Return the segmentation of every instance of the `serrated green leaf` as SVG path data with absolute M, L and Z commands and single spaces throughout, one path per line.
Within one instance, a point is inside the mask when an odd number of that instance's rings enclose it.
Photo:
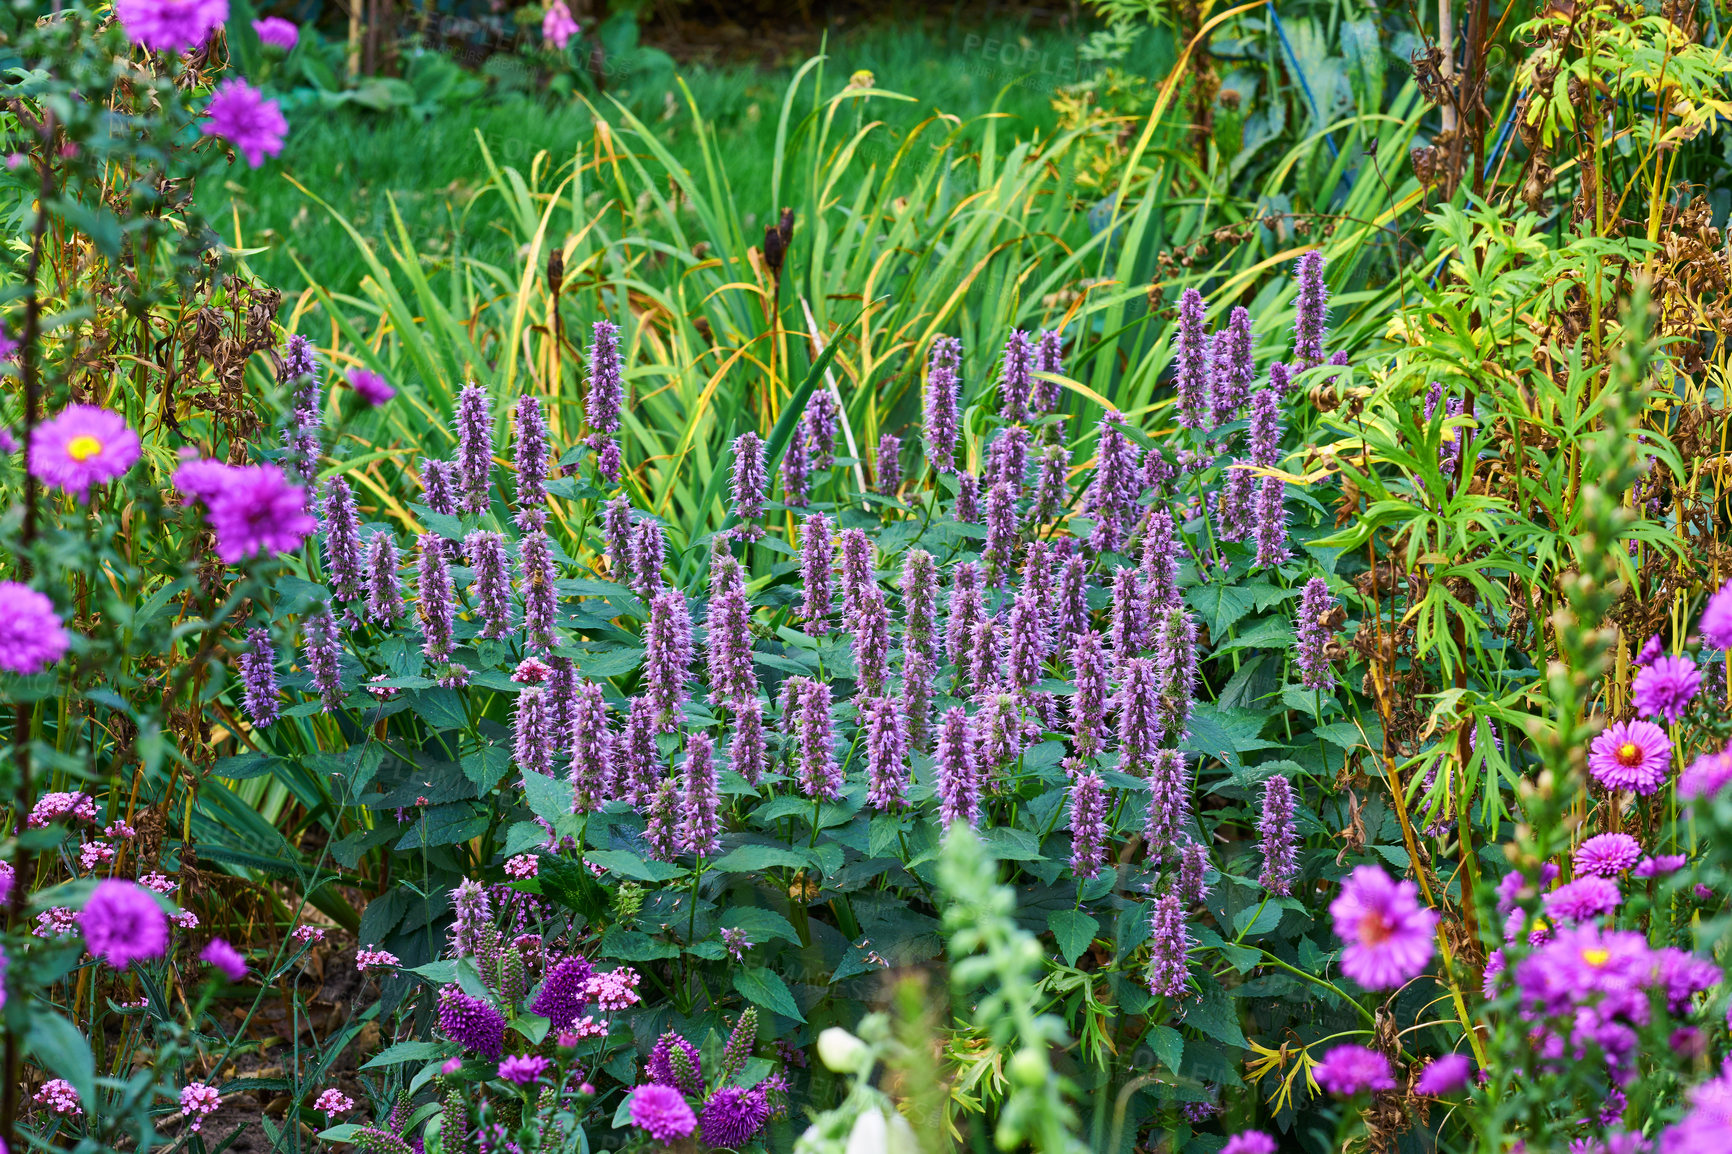
M 805 1020 L 784 980 L 775 972 L 759 967 L 736 970 L 733 977 L 734 989 L 749 1001 L 765 1009 L 803 1023 Z
M 571 814 L 573 806 L 573 790 L 571 784 L 532 770 L 524 770 L 523 775 L 525 800 L 534 814 L 550 824 L 555 823 Z
M 1183 1036 L 1170 1026 L 1157 1024 L 1150 1031 L 1146 1040 L 1157 1057 L 1175 1074 L 1179 1074 L 1184 1050 Z
M 812 864 L 809 854 L 778 846 L 762 844 L 750 844 L 737 847 L 711 864 L 711 868 L 721 872 L 740 873 L 758 872 L 774 868 L 806 868 Z
M 762 945 L 771 940 L 779 939 L 798 946 L 803 944 L 796 929 L 783 915 L 771 910 L 755 907 L 736 907 L 728 910 L 723 916 L 720 923 L 723 928 L 745 929 L 749 941 L 756 945 Z
M 1062 958 L 1067 965 L 1074 965 L 1075 961 L 1088 947 L 1100 930 L 1100 923 L 1096 918 L 1079 910 L 1066 910 L 1060 909 L 1049 915 L 1048 924 L 1058 946 Z
M 394 1044 L 362 1065 L 362 1069 L 377 1068 L 417 1061 L 426 1061 L 446 1058 L 459 1052 L 460 1048 L 455 1042 L 404 1041 Z
M 615 874 L 641 881 L 662 882 L 682 875 L 687 871 L 670 863 L 647 860 L 632 852 L 621 850 L 591 850 L 584 855 L 587 860 Z

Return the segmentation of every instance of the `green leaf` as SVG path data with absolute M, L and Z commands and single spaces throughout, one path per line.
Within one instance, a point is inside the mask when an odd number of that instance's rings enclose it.
M 88 1115 L 96 1110 L 95 1063 L 88 1043 L 83 1034 L 68 1019 L 40 1004 L 32 1004 L 30 1014 L 26 1045 L 38 1066 L 71 1083 Z
M 537 878 L 541 883 L 542 893 L 568 908 L 593 918 L 607 907 L 607 896 L 589 869 L 583 863 L 568 857 L 544 855 L 540 860 Z
M 1248 905 L 1239 911 L 1234 918 L 1235 933 L 1242 939 L 1246 937 L 1255 937 L 1272 931 L 1279 923 L 1284 912 L 1283 908 L 1274 900 L 1256 905 Z
M 532 770 L 524 770 L 523 775 L 525 799 L 534 815 L 550 823 L 556 823 L 571 814 L 573 807 L 573 790 L 571 784 Z
M 1077 910 L 1058 910 L 1049 915 L 1048 924 L 1060 949 L 1060 955 L 1067 965 L 1073 965 L 1075 961 L 1088 947 L 1099 932 L 1100 924 L 1095 917 Z
M 995 857 L 1001 861 L 1037 861 L 1042 856 L 1034 834 L 1024 830 L 1007 827 L 994 827 L 986 830 L 982 840 Z
M 362 1065 L 362 1070 L 401 1064 L 416 1061 L 426 1061 L 445 1058 L 457 1053 L 459 1048 L 455 1043 L 419 1041 L 407 1041 L 394 1044 Z
M 795 927 L 782 915 L 772 910 L 754 907 L 737 907 L 729 910 L 723 915 L 720 923 L 723 928 L 745 929 L 749 941 L 756 945 L 761 945 L 771 940 L 779 939 L 798 946 L 803 944 Z
M 453 689 L 441 687 L 426 690 L 412 691 L 410 697 L 412 709 L 432 726 L 437 729 L 459 729 L 467 727 L 468 719 L 461 699 Z
M 1178 1031 L 1167 1025 L 1156 1025 L 1150 1031 L 1146 1040 L 1157 1057 L 1175 1074 L 1179 1073 L 1184 1050 L 1183 1037 Z
M 1186 1009 L 1183 1023 L 1222 1043 L 1243 1049 L 1248 1045 L 1238 1021 L 1235 1005 L 1215 979 L 1205 976 L 1200 981 L 1201 999 Z
M 783 847 L 764 844 L 746 844 L 738 847 L 712 863 L 712 868 L 722 872 L 741 873 L 758 872 L 778 867 L 805 868 L 811 864 L 810 855 Z
M 682 875 L 686 871 L 669 863 L 647 860 L 632 852 L 621 850 L 591 850 L 584 855 L 587 860 L 615 874 L 641 881 L 662 882 Z
M 1209 630 L 1211 637 L 1218 641 L 1223 640 L 1228 630 L 1252 609 L 1254 602 L 1253 595 L 1245 589 L 1219 581 L 1186 589 L 1185 598 L 1197 612 Z
M 465 776 L 475 785 L 477 796 L 484 795 L 494 789 L 510 768 L 511 762 L 510 750 L 502 744 L 489 744 L 462 757 L 460 763 Z
M 605 957 L 630 962 L 643 962 L 675 957 L 681 952 L 678 947 L 670 943 L 656 941 L 640 931 L 626 930 L 616 925 L 608 928 L 599 943 L 598 952 Z
M 734 988 L 749 1001 L 773 1012 L 803 1023 L 805 1019 L 798 1009 L 791 992 L 782 978 L 772 971 L 759 967 L 736 970 L 733 979 Z

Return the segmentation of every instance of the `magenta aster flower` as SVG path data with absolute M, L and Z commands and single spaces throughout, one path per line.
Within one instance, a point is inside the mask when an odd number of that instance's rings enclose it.
M 1638 878 L 1649 878 L 1669 875 L 1683 867 L 1687 860 L 1687 854 L 1664 854 L 1643 858 L 1635 867 L 1632 875 Z
M 1635 866 L 1641 858 L 1641 847 L 1635 838 L 1623 833 L 1605 833 L 1586 839 L 1577 849 L 1574 856 L 1574 869 L 1580 875 L 1612 876 L 1626 871 Z
M 199 955 L 201 959 L 224 974 L 232 981 L 238 981 L 244 977 L 248 969 L 243 956 L 231 945 L 222 938 L 214 938 Z
M 547 1058 L 537 1055 L 516 1055 L 507 1058 L 500 1062 L 497 1068 L 497 1077 L 521 1085 L 529 1085 L 538 1082 L 551 1064 Z
M 1689 1091 L 1690 1110 L 1681 1121 L 1661 1134 L 1659 1154 L 1711 1154 L 1725 1149 L 1727 1135 L 1732 1132 L 1732 1059 L 1722 1066 L 1721 1077 L 1698 1084 Z
M 1312 1076 L 1323 1089 L 1338 1096 L 1349 1096 L 1368 1091 L 1394 1090 L 1395 1084 L 1387 1059 L 1381 1053 L 1359 1045 L 1345 1044 L 1331 1049 L 1312 1071 Z
M 1608 790 L 1631 790 L 1644 796 L 1656 791 L 1666 779 L 1672 747 L 1665 732 L 1653 722 L 1638 720 L 1630 722 L 1617 722 L 1595 737 L 1589 749 L 1588 766 L 1590 773 Z
M 1274 1139 L 1267 1133 L 1251 1129 L 1232 1136 L 1221 1150 L 1219 1154 L 1276 1154 L 1278 1148 Z
M 1633 686 L 1633 700 L 1638 716 L 1674 722 L 1680 720 L 1699 691 L 1702 678 L 1696 664 L 1687 657 L 1664 656 L 1641 668 L 1636 675 Z
M 211 32 L 227 20 L 229 13 L 228 0 L 116 0 L 114 11 L 130 39 L 135 43 L 154 51 L 171 52 L 200 46 Z
M 1728 581 L 1709 600 L 1698 622 L 1698 629 L 1704 641 L 1713 648 L 1723 650 L 1732 649 L 1732 581 Z
M 1330 909 L 1336 934 L 1347 944 L 1342 957 L 1342 970 L 1366 989 L 1394 988 L 1421 972 L 1432 958 L 1436 915 L 1419 903 L 1417 887 L 1411 881 L 1395 881 L 1379 866 L 1361 865 L 1348 876 Z
M 1621 894 L 1616 883 L 1605 877 L 1589 875 L 1575 879 L 1544 895 L 1543 904 L 1546 913 L 1554 919 L 1581 922 L 1612 911 L 1621 903 Z
M 287 51 L 292 49 L 298 41 L 298 25 L 284 18 L 272 16 L 253 21 L 253 29 L 261 42 Z
M 347 383 L 366 404 L 376 406 L 386 403 L 394 397 L 396 390 L 379 374 L 369 369 L 359 367 L 350 370 L 347 375 Z
M 266 557 L 299 549 L 305 537 L 317 528 L 317 521 L 307 512 L 306 490 L 290 482 L 280 467 L 272 465 L 254 465 L 229 469 L 224 486 L 208 498 L 208 518 L 216 538 L 216 553 L 225 564 L 234 564 L 254 555 Z
M 91 405 L 72 405 L 32 430 L 28 456 L 28 471 L 46 486 L 70 492 L 81 502 L 87 500 L 90 487 L 120 477 L 140 458 L 140 442 L 119 414 Z
M 0 580 L 0 668 L 12 673 L 33 674 L 58 661 L 69 647 L 70 639 L 48 596 L 17 582 Z
M 132 961 L 163 956 L 168 942 L 167 917 L 150 892 L 132 881 L 108 879 L 98 883 L 77 919 L 91 954 L 106 961 L 113 969 L 124 970 Z
M 635 1087 L 629 1100 L 629 1116 L 633 1125 L 643 1130 L 654 1140 L 665 1144 L 689 1136 L 697 1126 L 697 1118 L 679 1090 L 655 1082 Z
M 1414 1092 L 1421 1095 L 1437 1097 L 1457 1093 L 1465 1086 L 1472 1071 L 1472 1063 L 1468 1056 L 1460 1053 L 1451 1053 L 1440 1056 L 1428 1064 L 1415 1081 Z
M 275 156 L 281 152 L 288 125 L 276 101 L 266 99 L 259 90 L 237 78 L 226 81 L 214 92 L 205 111 L 209 119 L 199 127 L 202 133 L 224 138 L 244 155 L 250 167 L 257 168 L 262 164 L 266 155 Z
M 1680 775 L 1677 791 L 1680 800 L 1691 801 L 1711 798 L 1723 790 L 1732 780 L 1732 745 L 1725 750 L 1698 756 Z

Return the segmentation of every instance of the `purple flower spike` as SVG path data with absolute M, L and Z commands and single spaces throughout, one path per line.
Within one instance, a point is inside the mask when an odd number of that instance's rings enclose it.
M 660 755 L 655 741 L 656 723 L 656 706 L 646 694 L 630 700 L 623 732 L 617 744 L 615 761 L 620 794 L 639 811 L 647 810 L 661 777 Z
M 1009 637 L 1008 676 L 1009 684 L 1018 689 L 1029 689 L 1041 680 L 1041 666 L 1048 651 L 1050 636 L 1044 614 L 1036 591 L 1025 588 L 1014 600 L 1008 622 Z
M 1033 352 L 1028 332 L 1014 329 L 1007 340 L 1001 364 L 1000 382 L 1001 414 L 1009 422 L 1021 422 L 1027 419 L 1031 380 Z
M 1035 524 L 1044 524 L 1057 520 L 1063 512 L 1068 493 L 1070 450 L 1061 444 L 1045 446 L 1037 460 L 1032 507 L 1030 517 Z
M 1298 874 L 1297 853 L 1297 837 L 1294 819 L 1294 795 L 1289 779 L 1276 773 L 1265 781 L 1259 826 L 1262 837 L 1261 852 L 1264 864 L 1259 880 L 1271 893 L 1281 896 L 1289 896 Z
M 354 602 L 361 599 L 363 587 L 362 559 L 358 513 L 352 490 L 345 478 L 337 476 L 326 481 L 321 511 L 321 527 L 324 538 L 326 562 L 334 597 L 340 602 Z
M 1255 369 L 1250 314 L 1243 306 L 1236 306 L 1231 310 L 1228 327 L 1217 340 L 1211 405 L 1213 421 L 1217 425 L 1225 424 L 1235 418 L 1255 377 Z
M 679 854 L 681 846 L 679 831 L 681 800 L 680 782 L 672 776 L 661 779 L 653 785 L 645 811 L 645 827 L 644 836 L 651 855 L 655 860 L 670 862 Z
M 973 473 L 962 471 L 956 474 L 957 490 L 952 512 L 953 519 L 961 523 L 979 523 L 981 519 L 980 510 L 980 481 Z
M 902 484 L 902 473 L 900 461 L 901 439 L 897 435 L 886 432 L 881 435 L 875 458 L 874 491 L 888 497 L 894 497 Z
M 417 612 L 423 636 L 423 654 L 434 663 L 449 661 L 454 645 L 454 594 L 449 568 L 446 562 L 443 539 L 433 534 L 422 534 L 418 540 L 418 589 Z
M 276 654 L 268 630 L 256 626 L 247 631 L 247 649 L 237 657 L 236 664 L 242 683 L 244 709 L 256 728 L 267 728 L 277 720 L 279 691 L 276 669 Z
M 961 669 L 967 665 L 970 647 L 976 626 L 985 616 L 985 604 L 980 566 L 975 562 L 960 562 L 952 570 L 952 586 L 948 601 L 946 628 L 946 654 L 951 663 Z
M 1271 364 L 1269 375 L 1270 387 L 1279 399 L 1284 399 L 1291 390 L 1293 368 L 1285 363 L 1277 362 Z
M 674 733 L 680 724 L 683 707 L 690 697 L 686 684 L 689 667 L 694 655 L 691 620 L 685 597 L 676 589 L 666 588 L 651 601 L 649 621 L 645 633 L 645 666 L 646 694 L 655 708 L 659 732 Z
M 457 463 L 460 475 L 459 507 L 465 512 L 478 514 L 487 512 L 490 502 L 492 455 L 492 422 L 489 399 L 486 390 L 472 382 L 461 390 L 458 397 L 454 425 L 458 441 Z
M 1119 716 L 1118 739 L 1123 772 L 1141 775 L 1152 771 L 1156 749 L 1164 735 L 1158 719 L 1159 693 L 1155 658 L 1132 658 L 1122 663 L 1122 681 L 1115 700 Z
M 798 774 L 802 790 L 809 797 L 832 801 L 840 796 L 843 782 L 841 767 L 836 763 L 832 723 L 830 713 L 832 700 L 831 689 L 827 684 L 804 678 L 801 686 L 797 722 L 799 763 Z
M 1179 838 L 1191 813 L 1191 787 L 1183 752 L 1169 748 L 1156 751 L 1148 776 L 1150 797 L 1145 817 L 1145 843 L 1151 860 L 1173 856 L 1179 847 Z
M 718 557 L 712 569 L 711 592 L 706 621 L 708 670 L 711 689 L 715 700 L 730 705 L 757 696 L 757 681 L 752 665 L 751 609 L 740 564 L 733 557 Z
M 1180 554 L 1171 513 L 1164 506 L 1151 509 L 1145 536 L 1140 570 L 1146 610 L 1150 621 L 1167 608 L 1181 604 L 1178 581 Z
M 586 680 L 575 687 L 571 700 L 569 726 L 564 735 L 570 742 L 570 780 L 573 787 L 574 812 L 592 812 L 601 808 L 615 793 L 616 770 L 613 737 L 609 728 L 607 708 L 602 686 Z
M 987 536 L 982 551 L 982 559 L 986 566 L 988 583 L 995 587 L 1003 587 L 1013 567 L 1018 537 L 1018 522 L 1015 490 L 1008 484 L 1001 482 L 992 486 L 987 496 L 986 515 Z
M 519 398 L 514 408 L 515 440 L 515 464 L 517 476 L 516 498 L 519 508 L 539 507 L 546 502 L 545 484 L 548 472 L 549 442 L 547 425 L 539 398 L 526 394 Z
M 1281 419 L 1278 396 L 1273 389 L 1259 389 L 1252 398 L 1248 437 L 1250 464 L 1262 467 L 1274 467 L 1280 460 Z
M 941 336 L 936 339 L 931 347 L 924 407 L 924 432 L 928 460 L 936 473 L 956 472 L 955 459 L 960 430 L 958 377 L 961 363 L 961 345 L 955 338 Z
M 622 363 L 618 342 L 618 326 L 606 320 L 597 320 L 592 327 L 593 340 L 589 347 L 587 368 L 589 388 L 586 404 L 587 423 L 592 430 L 606 434 L 616 433 L 620 426 L 620 412 L 623 401 Z
M 1062 334 L 1055 330 L 1048 330 L 1040 333 L 1035 349 L 1033 367 L 1035 371 L 1063 376 L 1064 371 Z M 1037 415 L 1054 412 L 1058 407 L 1060 398 L 1060 386 L 1054 382 L 1036 379 L 1031 388 L 1029 406 L 1032 414 Z
M 1188 841 L 1180 848 L 1179 861 L 1175 889 L 1180 901 L 1189 904 L 1203 901 L 1210 891 L 1205 877 L 1209 862 L 1207 846 L 1196 841 Z
M 538 687 L 526 687 L 518 693 L 513 720 L 513 760 L 520 771 L 548 775 L 552 767 L 554 741 L 545 689 Z
M 1107 797 L 1103 779 L 1097 773 L 1082 773 L 1077 775 L 1070 787 L 1070 821 L 1072 833 L 1071 869 L 1078 878 L 1092 879 L 1098 875 L 1105 860 Z
M 1257 548 L 1255 564 L 1259 567 L 1275 567 L 1291 558 L 1287 542 L 1286 512 L 1284 506 L 1285 482 L 1278 476 L 1264 476 L 1257 491 L 1255 536 Z
M 631 557 L 632 587 L 641 597 L 652 598 L 663 586 L 662 570 L 665 563 L 666 545 L 663 527 L 659 521 L 646 517 L 636 522 L 631 535 Z
M 1326 581 L 1320 577 L 1313 577 L 1304 585 L 1295 632 L 1297 643 L 1296 663 L 1300 670 L 1303 684 L 1307 689 L 1326 691 L 1332 688 L 1334 681 L 1328 650 L 1335 633 L 1330 621 L 1338 601 L 1330 594 Z
M 1323 277 L 1324 260 L 1320 251 L 1311 249 L 1300 257 L 1296 269 L 1298 292 L 1296 303 L 1294 354 L 1296 371 L 1302 371 L 1325 363 L 1324 343 L 1328 318 L 1328 290 Z
M 857 528 L 844 529 L 839 535 L 842 603 L 843 618 L 851 619 L 858 610 L 860 599 L 874 584 L 873 546 L 865 531 Z
M 905 554 L 900 582 L 905 612 L 904 644 L 906 651 L 930 657 L 934 652 L 936 637 L 938 570 L 932 554 L 922 549 L 912 548 Z
M 730 764 L 751 786 L 758 787 L 769 763 L 764 730 L 762 705 L 755 696 L 737 704 L 733 735 L 729 750 Z
M 868 778 L 867 804 L 875 810 L 892 812 L 905 807 L 908 772 L 906 761 L 907 743 L 901 716 L 901 703 L 889 697 L 870 697 L 865 700 L 862 708 Z
M 803 431 L 797 429 L 785 446 L 781 463 L 783 503 L 790 508 L 802 508 L 810 505 L 810 478 L 811 466 L 810 449 Z
M 971 691 L 976 694 L 985 694 L 995 690 L 1001 685 L 1003 674 L 997 623 L 991 618 L 983 617 L 976 623 L 969 643 L 968 678 Z
M 1257 477 L 1244 461 L 1235 461 L 1225 472 L 1217 503 L 1217 533 L 1222 540 L 1236 542 L 1244 540 L 1254 532 L 1253 507 Z
M 1175 894 L 1168 893 L 1154 902 L 1151 917 L 1151 955 L 1148 976 L 1148 989 L 1155 995 L 1175 999 L 1185 996 L 1188 980 L 1188 957 L 1189 939 L 1184 920 L 1184 910 Z
M 1021 496 L 1027 470 L 1028 452 L 1031 438 L 1028 430 L 1020 426 L 1012 426 L 1001 431 L 988 448 L 984 477 L 989 485 L 1003 484 L 1009 487 L 1014 495 Z
M 505 1016 L 487 1000 L 465 994 L 454 984 L 441 987 L 438 1002 L 438 1019 L 441 1032 L 467 1049 L 495 1059 L 499 1058 L 503 1050 Z
M 1087 591 L 1091 581 L 1088 560 L 1082 553 L 1075 553 L 1065 558 L 1060 574 L 1054 614 L 1054 624 L 1060 636 L 1061 645 L 1068 644 L 1067 639 L 1076 637 L 1089 629 L 1089 611 Z
M 556 590 L 557 568 L 553 558 L 551 538 L 543 531 L 537 529 L 523 534 L 519 544 L 519 570 L 521 594 L 524 606 L 524 629 L 526 645 L 533 652 L 548 653 L 558 642 L 556 631 L 557 594 Z
M 1205 306 L 1201 294 L 1194 288 L 1188 288 L 1180 295 L 1178 327 L 1175 342 L 1175 366 L 1174 385 L 1176 393 L 1179 422 L 1184 428 L 1201 428 L 1207 424 L 1210 414 L 1211 343 L 1205 327 Z
M 849 624 L 858 683 L 868 694 L 876 694 L 883 691 L 889 677 L 889 611 L 883 593 L 875 586 L 869 586 L 858 602 Z
M 1112 592 L 1109 619 L 1109 634 L 1112 647 L 1114 672 L 1123 677 L 1125 663 L 1138 655 L 1149 643 L 1149 629 L 1144 617 L 1146 599 L 1139 570 L 1127 567 L 1116 570 L 1113 575 Z
M 813 392 L 802 416 L 802 429 L 811 453 L 813 466 L 820 470 L 832 469 L 835 461 L 835 446 L 840 424 L 840 406 L 828 388 Z
M 1071 712 L 1074 750 L 1078 756 L 1086 759 L 1102 751 L 1108 734 L 1107 717 L 1109 698 L 1108 661 L 1100 635 L 1087 629 L 1077 634 L 1071 651 L 1072 675 L 1075 692 L 1071 700 Z
M 931 739 L 931 718 L 935 696 L 936 662 L 931 654 L 918 651 L 908 651 L 905 657 L 901 703 L 904 709 L 907 740 L 912 748 L 924 751 L 928 749 Z
M 821 512 L 808 515 L 803 524 L 801 538 L 801 572 L 803 593 L 800 616 L 814 636 L 826 633 L 832 608 L 832 583 L 831 568 L 834 551 L 830 522 Z
M 484 622 L 478 636 L 487 639 L 502 639 L 510 636 L 512 631 L 511 584 L 509 564 L 505 552 L 503 535 L 495 532 L 478 530 L 468 535 L 464 542 L 466 558 L 473 574 L 472 590 L 477 611 Z
M 617 583 L 630 586 L 636 584 L 632 572 L 632 508 L 628 497 L 623 492 L 610 499 L 604 507 L 602 525 L 605 553 L 608 564 L 608 576 Z
M 707 734 L 699 732 L 688 736 L 684 782 L 684 806 L 680 829 L 681 846 L 685 852 L 701 856 L 712 855 L 719 846 L 720 823 L 719 812 L 720 803 L 717 779 L 713 758 L 714 742 Z
M 1085 498 L 1083 511 L 1097 521 L 1088 544 L 1098 553 L 1115 551 L 1123 545 L 1135 520 L 1135 513 L 1141 494 L 1141 482 L 1139 474 L 1140 450 L 1123 432 L 1123 416 L 1109 411 L 1100 423 L 1095 478 Z
M 936 791 L 940 802 L 940 818 L 947 827 L 961 821 L 971 825 L 979 825 L 979 786 L 973 746 L 973 736 L 966 710 L 958 705 L 946 711 L 941 722 L 935 752 Z
M 378 532 L 369 539 L 366 555 L 367 583 L 366 614 L 368 620 L 378 624 L 394 624 L 402 614 L 403 604 L 399 574 L 400 559 L 395 539 L 389 532 Z
M 747 431 L 733 441 L 733 463 L 731 479 L 734 511 L 744 524 L 754 522 L 763 515 L 768 487 L 768 478 L 765 466 L 764 443 L 756 433 Z

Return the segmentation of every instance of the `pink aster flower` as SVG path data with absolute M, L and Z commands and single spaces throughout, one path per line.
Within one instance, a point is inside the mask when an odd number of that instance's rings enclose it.
M 1546 894 L 1542 900 L 1546 913 L 1554 919 L 1581 922 L 1615 910 L 1622 900 L 1617 883 L 1606 877 L 1590 875 L 1578 878 Z
M 1722 1066 L 1720 1077 L 1702 1083 L 1689 1090 L 1690 1111 L 1678 1123 L 1661 1133 L 1659 1154 L 1714 1154 L 1725 1149 L 1727 1136 L 1732 1133 L 1732 1059 Z
M 1472 1062 L 1465 1054 L 1451 1053 L 1436 1058 L 1425 1067 L 1414 1083 L 1414 1092 L 1421 1095 L 1434 1097 L 1450 1095 L 1460 1091 L 1466 1084 L 1472 1070 Z
M 1701 688 L 1702 676 L 1694 661 L 1682 656 L 1661 656 L 1638 671 L 1633 684 L 1633 700 L 1638 716 L 1675 722 L 1681 719 Z
M 550 1065 L 548 1058 L 536 1056 L 511 1056 L 500 1062 L 497 1069 L 497 1077 L 521 1085 L 528 1085 L 539 1081 Z
M 1219 1154 L 1276 1154 L 1278 1148 L 1274 1139 L 1264 1131 L 1250 1130 L 1231 1136 Z
M 1346 1044 L 1332 1048 L 1314 1068 L 1312 1074 L 1319 1086 L 1330 1093 L 1344 1097 L 1368 1091 L 1394 1090 L 1395 1084 L 1386 1056 L 1360 1045 Z
M 243 956 L 231 945 L 221 938 L 214 938 L 200 954 L 201 959 L 224 974 L 232 981 L 238 981 L 246 975 L 248 969 Z
M 366 368 L 353 368 L 347 374 L 347 383 L 365 403 L 371 406 L 383 405 L 394 397 L 396 390 L 378 373 Z
M 1712 798 L 1732 783 L 1732 745 L 1724 750 L 1699 756 L 1680 775 L 1677 790 L 1678 797 L 1686 802 Z
M 0 581 L 0 668 L 12 673 L 33 674 L 55 663 L 64 655 L 70 644 L 70 638 L 47 596 L 23 584 L 12 581 Z
M 1634 868 L 1641 858 L 1641 847 L 1639 842 L 1629 835 L 1620 833 L 1605 833 L 1587 839 L 1575 850 L 1574 867 L 1577 874 L 1610 877 Z
M 1330 906 L 1336 934 L 1347 944 L 1342 957 L 1342 970 L 1366 989 L 1394 988 L 1423 971 L 1433 953 L 1436 915 L 1419 903 L 1417 887 L 1410 881 L 1396 882 L 1379 866 L 1363 865 L 1355 868 L 1342 885 L 1341 893 Z
M 257 168 L 262 164 L 266 155 L 275 156 L 281 152 L 288 125 L 276 101 L 266 99 L 259 90 L 237 78 L 224 81 L 213 94 L 205 111 L 209 119 L 199 127 L 202 133 L 224 138 L 244 155 L 250 167 Z
M 167 917 L 150 892 L 132 881 L 107 878 L 96 885 L 78 918 L 89 952 L 118 970 L 124 970 L 132 961 L 163 956 L 168 942 Z
M 1645 857 L 1638 863 L 1633 872 L 1636 878 L 1650 878 L 1670 875 L 1683 867 L 1687 860 L 1687 854 L 1664 854 Z
M 672 1087 L 654 1083 L 638 1085 L 631 1094 L 629 1105 L 629 1116 L 633 1125 L 643 1130 L 654 1140 L 665 1144 L 687 1137 L 696 1129 L 697 1121 L 696 1116 L 682 1094 Z
M 229 15 L 228 0 L 115 0 L 114 11 L 130 39 L 135 43 L 154 51 L 171 52 L 200 46 L 212 31 L 224 23 Z
M 140 440 L 119 414 L 91 405 L 72 405 L 32 430 L 27 463 L 30 473 L 45 485 L 72 493 L 80 502 L 87 501 L 90 487 L 123 476 L 140 457 Z
M 261 42 L 286 51 L 292 50 L 298 41 L 298 26 L 293 22 L 283 18 L 273 16 L 253 21 L 253 29 Z
M 1710 647 L 1721 650 L 1732 649 L 1732 581 L 1728 581 L 1709 600 L 1698 621 L 1698 630 L 1702 638 Z
M 298 549 L 305 537 L 317 528 L 317 522 L 307 511 L 305 489 L 290 482 L 280 467 L 269 465 L 212 468 L 213 461 L 188 461 L 172 477 L 177 489 L 206 501 L 209 522 L 215 535 L 217 556 L 229 565 L 254 555 L 269 556 Z
M 1649 721 L 1638 720 L 1613 724 L 1592 740 L 1588 760 L 1589 772 L 1608 790 L 1630 790 L 1645 796 L 1654 793 L 1665 781 L 1671 752 L 1670 742 L 1663 729 Z

